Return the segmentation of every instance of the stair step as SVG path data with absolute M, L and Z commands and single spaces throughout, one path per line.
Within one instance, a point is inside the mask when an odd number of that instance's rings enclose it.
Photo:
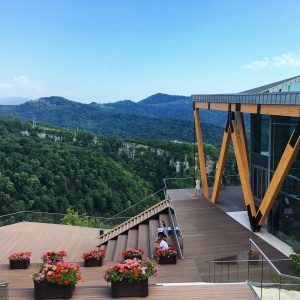
M 127 242 L 126 247 L 127 248 L 125 249 L 130 248 L 136 249 L 137 247 L 138 231 L 137 229 L 130 229 L 128 232 Z
M 113 261 L 113 257 L 115 252 L 116 242 L 118 241 L 114 240 L 109 240 L 107 244 L 106 253 L 106 255 L 105 260 L 108 261 Z
M 149 232 L 149 225 L 147 224 L 141 224 L 140 226 L 139 224 L 138 235 L 138 248 L 142 248 L 144 250 L 143 259 L 147 258 L 146 257 L 150 258 L 152 254 L 152 252 L 150 255 L 150 251 Z
M 119 235 L 117 241 L 114 254 L 113 261 L 120 261 L 120 262 L 124 260 L 123 255 L 122 257 L 122 252 L 126 250 L 126 248 L 127 240 L 128 236 L 124 234 L 123 235 Z

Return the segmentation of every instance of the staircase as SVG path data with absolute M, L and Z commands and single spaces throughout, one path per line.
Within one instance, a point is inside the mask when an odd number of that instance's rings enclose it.
M 128 248 L 132 248 L 134 249 L 141 248 L 145 251 L 143 257 L 152 257 L 154 242 L 157 236 L 157 228 L 160 227 L 161 220 L 165 220 L 168 226 L 171 226 L 169 214 L 174 212 L 173 205 L 169 199 L 165 199 L 157 204 L 105 233 L 99 237 L 100 241 L 97 248 L 106 250 L 106 254 L 105 261 L 123 261 L 122 252 Z M 169 244 L 175 245 L 175 240 L 172 234 L 168 240 Z

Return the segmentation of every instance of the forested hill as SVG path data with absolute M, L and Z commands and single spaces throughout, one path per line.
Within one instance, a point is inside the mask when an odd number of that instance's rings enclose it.
M 119 103 L 107 105 L 102 105 L 94 103 L 88 104 L 84 104 L 68 100 L 61 97 L 50 97 L 29 101 L 20 105 L 0 105 L 0 115 L 15 117 L 22 121 L 33 120 L 37 122 L 46 123 L 66 128 L 73 129 L 87 130 L 98 135 L 114 136 L 122 138 L 143 138 L 160 140 L 194 141 L 194 123 L 192 118 L 178 118 L 178 112 L 189 115 L 193 115 L 192 103 L 188 97 L 174 96 L 168 97 L 158 94 L 160 96 L 150 97 L 138 103 L 130 101 L 122 101 Z M 216 144 L 222 141 L 223 127 L 211 123 L 202 123 L 203 138 L 207 143 Z
M 126 169 L 118 155 L 118 148 L 121 142 L 113 138 L 101 138 L 86 132 L 73 132 L 56 128 L 45 127 L 32 129 L 29 123 L 24 124 L 15 119 L 0 117 L 0 215 L 25 210 L 65 213 L 68 207 L 81 214 L 110 217 L 153 193 L 153 186 L 145 180 Z

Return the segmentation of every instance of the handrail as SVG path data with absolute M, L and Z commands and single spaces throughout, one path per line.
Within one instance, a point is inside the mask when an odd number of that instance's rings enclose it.
M 176 214 L 174 208 L 173 209 L 173 210 L 175 217 L 176 222 L 177 220 L 177 224 L 178 226 L 175 225 L 173 216 L 171 212 L 170 211 L 170 207 L 168 211 L 169 212 L 169 216 L 170 216 L 174 231 L 175 239 L 176 239 L 176 243 L 178 247 L 178 249 L 180 253 L 181 259 L 184 259 L 183 253 L 180 242 L 179 241 L 178 236 L 176 230 L 177 226 L 178 227 L 180 231 L 180 235 L 182 238 L 183 241 L 183 236 L 182 236 L 180 228 L 178 222 Z M 172 205 L 173 206 L 173 202 Z
M 102 224 L 104 224 L 110 221 L 111 220 L 118 218 L 116 217 L 118 216 L 126 211 L 130 210 L 131 209 L 137 205 L 145 201 L 151 197 L 155 196 L 155 195 L 164 190 L 164 188 L 163 188 L 158 191 L 143 199 L 129 207 L 123 210 L 115 215 L 111 217 L 106 219 Z
M 257 299 L 268 299 L 268 294 L 271 288 L 273 292 L 277 293 L 277 299 L 279 299 L 291 291 L 300 293 L 300 277 L 290 275 L 281 273 L 274 264 L 277 261 L 283 262 L 286 261 L 291 262 L 291 259 L 278 259 L 270 260 L 267 256 L 257 245 L 252 239 L 249 239 L 249 250 L 228 257 L 224 257 L 217 260 L 213 260 L 205 262 L 206 276 L 207 281 L 216 283 L 219 282 L 225 283 L 242 282 L 246 281 L 251 288 Z
M 74 215 L 58 213 L 41 212 L 33 211 L 20 211 L 4 215 L 0 215 L 0 226 L 4 226 L 7 225 L 26 221 L 31 222 L 51 223 L 56 224 L 61 224 L 61 219 L 67 216 L 82 218 L 89 221 L 89 226 L 91 227 L 98 228 L 103 219 L 108 219 L 104 217 L 89 216 L 83 215 Z
M 300 280 L 300 278 L 299 277 L 286 274 L 281 273 L 268 257 L 265 254 L 257 245 L 250 237 L 249 242 L 250 248 L 252 243 L 255 247 L 261 254 L 265 259 L 277 273 L 279 276 L 283 276 L 284 277 L 293 279 Z M 280 260 L 272 260 L 275 261 L 283 261 L 285 260 L 290 261 L 290 259 L 282 259 Z

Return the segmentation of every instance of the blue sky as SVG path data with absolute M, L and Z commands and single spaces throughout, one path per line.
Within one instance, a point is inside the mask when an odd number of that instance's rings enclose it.
M 0 0 L 0 97 L 22 97 L 33 99 L 53 95 L 84 103 L 96 102 L 101 103 L 113 102 L 126 99 L 138 101 L 157 93 L 176 95 L 234 93 L 295 76 L 300 75 L 300 23 L 299 18 L 300 0 L 181 0 L 5 0 Z

